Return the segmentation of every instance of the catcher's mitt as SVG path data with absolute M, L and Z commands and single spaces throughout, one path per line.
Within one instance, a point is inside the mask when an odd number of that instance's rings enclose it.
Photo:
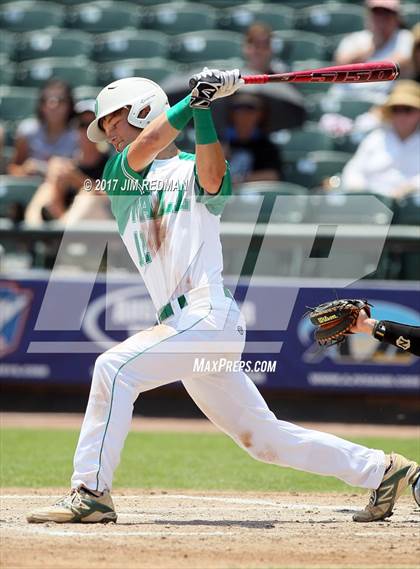
M 307 313 L 312 323 L 316 328 L 314 335 L 317 342 L 320 346 L 329 346 L 340 343 L 345 340 L 345 336 L 352 333 L 350 330 L 356 323 L 358 317 L 361 310 L 364 309 L 370 318 L 370 305 L 367 300 L 349 299 L 338 299 L 336 300 L 324 303 L 312 309 Z

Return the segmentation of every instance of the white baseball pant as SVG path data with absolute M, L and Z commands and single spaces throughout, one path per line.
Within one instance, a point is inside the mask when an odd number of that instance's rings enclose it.
M 89 400 L 75 455 L 72 487 L 83 485 L 92 490 L 111 490 L 114 471 L 119 464 L 121 452 L 130 427 L 134 402 L 140 393 L 181 379 L 187 391 L 198 406 L 207 417 L 253 457 L 262 461 L 322 475 L 334 476 L 352 485 L 376 490 L 382 480 L 385 469 L 385 456 L 382 451 L 370 449 L 326 433 L 308 429 L 277 419 L 268 407 L 255 385 L 243 371 L 205 374 L 193 372 L 194 358 L 204 357 L 213 361 L 223 358 L 238 362 L 243 351 L 245 339 L 245 322 L 235 302 L 226 297 L 221 286 L 212 285 L 192 290 L 185 295 L 189 303 L 182 309 L 173 304 L 175 313 L 162 324 L 136 334 L 98 357 L 95 364 Z

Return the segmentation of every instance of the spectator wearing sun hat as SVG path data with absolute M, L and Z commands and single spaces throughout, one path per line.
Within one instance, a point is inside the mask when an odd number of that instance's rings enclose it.
M 396 83 L 393 90 L 382 107 L 383 126 L 370 133 L 361 143 L 352 159 L 348 162 L 343 171 L 342 184 L 345 190 L 356 191 L 365 190 L 396 198 L 401 198 L 406 194 L 420 190 L 420 86 L 417 82 L 410 80 L 402 80 Z
M 366 30 L 351 33 L 343 38 L 339 44 L 334 57 L 335 63 L 339 65 L 384 60 L 389 59 L 404 67 L 411 59 L 413 44 L 413 36 L 410 30 L 404 29 L 401 17 L 401 5 L 399 0 L 366 0 L 365 5 L 367 10 L 366 19 Z M 392 86 L 388 81 L 381 83 L 371 83 L 351 85 L 347 84 L 334 86 L 331 90 L 331 95 L 339 97 L 350 94 L 364 98 L 370 95 L 372 102 L 383 103 Z

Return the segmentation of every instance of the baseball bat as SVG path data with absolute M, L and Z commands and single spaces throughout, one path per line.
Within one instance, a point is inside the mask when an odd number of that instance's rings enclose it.
M 277 74 L 266 74 L 241 76 L 245 84 L 259 84 L 283 82 L 298 83 L 360 83 L 386 81 L 391 81 L 398 78 L 400 71 L 398 64 L 391 61 L 377 61 L 373 62 L 342 65 L 306 70 L 302 70 Z M 197 83 L 196 79 L 192 78 L 189 83 L 190 88 L 194 88 Z

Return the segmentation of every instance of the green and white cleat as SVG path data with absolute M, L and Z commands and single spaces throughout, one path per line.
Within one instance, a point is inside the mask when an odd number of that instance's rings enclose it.
M 378 489 L 371 492 L 369 503 L 364 510 L 357 512 L 353 515 L 353 520 L 357 522 L 368 522 L 384 520 L 392 515 L 395 503 L 409 485 L 413 486 L 413 493 L 416 500 L 415 491 L 420 475 L 420 466 L 415 462 L 409 460 L 398 454 L 392 453 L 390 456 L 390 466 L 386 472 Z
M 105 523 L 117 521 L 117 516 L 110 493 L 106 491 L 98 497 L 83 488 L 72 489 L 70 494 L 62 498 L 53 505 L 49 507 L 41 508 L 30 513 L 27 517 L 28 523 L 44 523 L 48 522 L 65 523 Z

